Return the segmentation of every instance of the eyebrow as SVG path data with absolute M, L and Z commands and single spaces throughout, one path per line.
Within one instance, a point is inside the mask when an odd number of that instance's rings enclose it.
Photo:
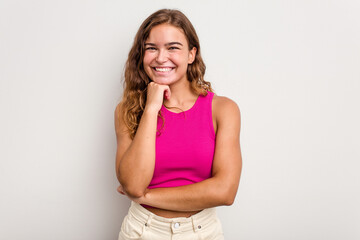
M 170 43 L 166 43 L 165 46 L 174 45 L 179 45 L 183 46 L 184 45 L 179 42 L 168 42 Z M 146 43 L 143 45 L 147 46 L 145 45 L 156 46 L 156 44 L 152 43 Z

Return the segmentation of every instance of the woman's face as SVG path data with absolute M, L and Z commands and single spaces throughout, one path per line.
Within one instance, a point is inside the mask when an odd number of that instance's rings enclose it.
M 186 75 L 188 64 L 191 64 L 195 60 L 196 49 L 195 47 L 189 51 L 187 40 L 182 30 L 169 24 L 162 24 L 152 28 L 148 38 L 145 42 L 145 52 L 143 62 L 145 71 L 151 80 L 159 84 L 164 84 L 169 85 L 176 82 L 183 81 L 187 81 L 187 75 Z

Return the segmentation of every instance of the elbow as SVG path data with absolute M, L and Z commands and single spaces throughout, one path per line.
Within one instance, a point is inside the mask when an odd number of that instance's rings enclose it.
M 234 202 L 236 197 L 236 191 L 230 190 L 226 191 L 222 194 L 222 200 L 221 198 L 222 204 L 222 205 L 229 206 L 233 205 Z
M 223 205 L 227 206 L 231 206 L 234 202 L 235 201 L 235 197 L 231 196 L 226 196 L 228 197 L 224 198 L 223 203 Z
M 219 194 L 220 200 L 220 204 L 226 206 L 230 206 L 234 204 L 238 189 L 238 182 L 228 178 L 223 178 L 225 179 L 221 179 L 220 182 L 221 184 L 218 185 L 217 191 Z
M 143 196 L 145 189 L 140 188 L 139 185 L 140 184 L 131 184 L 130 181 L 125 178 L 124 175 L 119 173 L 118 176 L 118 180 L 123 189 L 123 192 L 128 196 L 132 198 L 138 198 L 142 196 Z
M 124 191 L 126 195 L 132 198 L 139 198 L 144 196 L 147 188 L 148 184 L 142 182 L 138 179 L 127 179 L 124 175 L 120 174 L 119 175 L 118 180 Z
M 124 191 L 126 194 L 127 195 L 132 198 L 139 198 L 144 196 L 146 188 L 142 188 L 138 186 L 140 185 L 134 185 L 126 184 L 125 182 L 121 181 L 120 182 L 121 186 L 122 186 Z
M 134 198 L 140 198 L 144 196 L 145 195 L 145 191 L 143 191 L 139 189 L 124 189 L 125 192 L 129 197 Z

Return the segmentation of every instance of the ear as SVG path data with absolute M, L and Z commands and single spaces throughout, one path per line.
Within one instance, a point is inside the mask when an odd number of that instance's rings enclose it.
M 189 52 L 188 64 L 192 64 L 194 62 L 197 50 L 196 46 L 195 48 L 194 46 Z

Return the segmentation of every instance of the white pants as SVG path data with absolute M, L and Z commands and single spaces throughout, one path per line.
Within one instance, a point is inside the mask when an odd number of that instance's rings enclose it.
M 216 213 L 216 208 L 211 208 L 205 209 L 200 212 L 189 217 L 166 218 L 157 215 L 149 211 L 139 204 L 132 201 L 129 210 L 122 223 L 118 240 L 195 240 L 224 240 L 223 232 L 221 223 Z

